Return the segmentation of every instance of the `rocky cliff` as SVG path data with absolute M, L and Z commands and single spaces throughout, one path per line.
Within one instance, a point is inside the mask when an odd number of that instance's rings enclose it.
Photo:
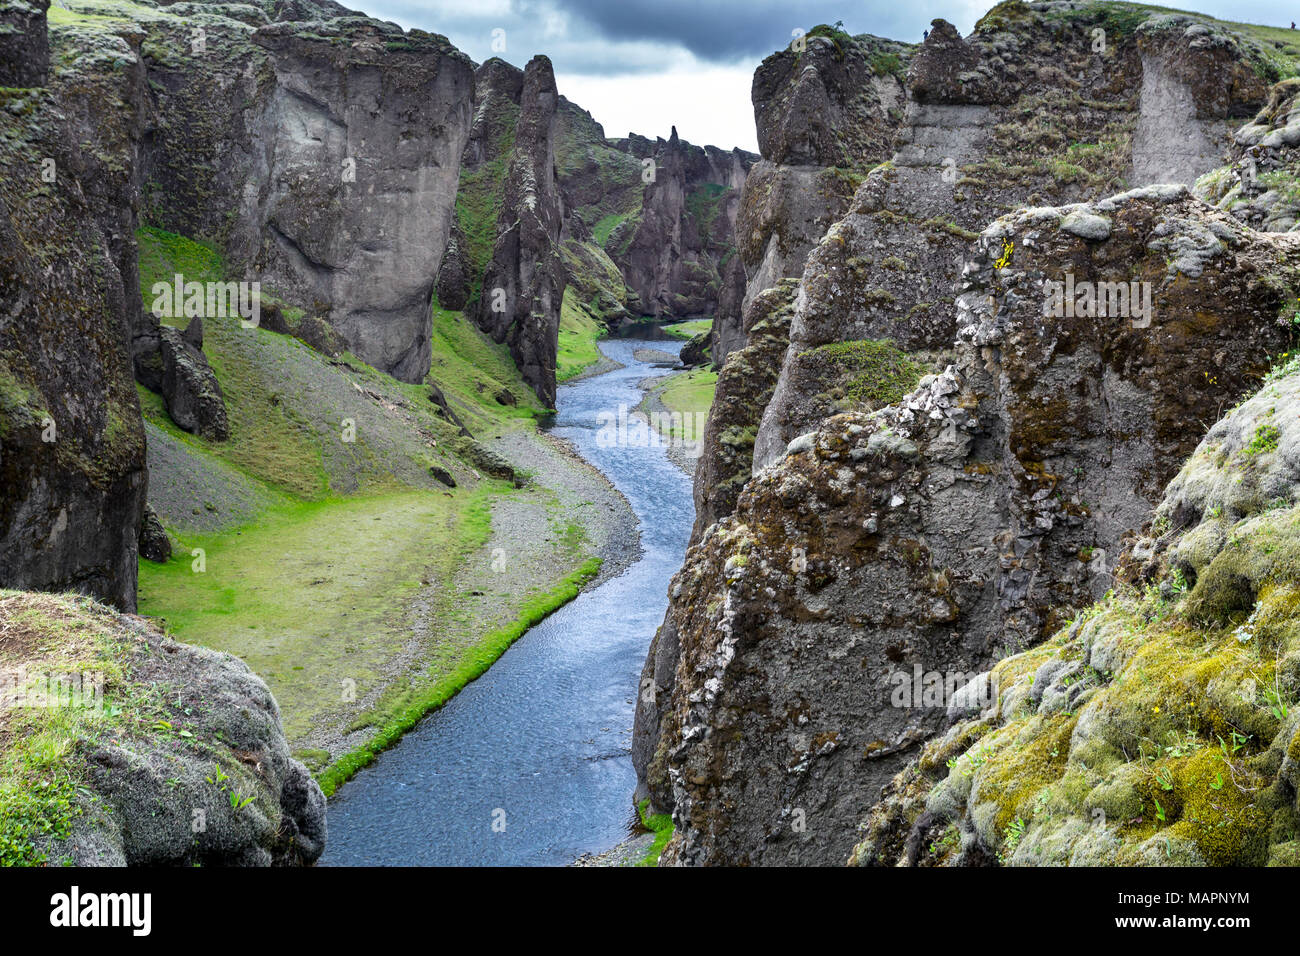
M 1293 866 L 1300 862 L 1297 749 L 1300 714 L 1293 706 L 1300 684 L 1296 643 L 1295 576 L 1289 564 L 1295 547 L 1297 478 L 1295 448 L 1300 379 L 1293 361 L 1273 372 L 1260 390 L 1213 426 L 1165 492 L 1147 530 L 1126 552 L 1119 577 L 1131 585 L 1086 608 L 1038 649 L 1008 657 L 972 682 L 986 692 L 959 696 L 948 712 L 953 723 L 887 786 L 851 859 L 859 865 L 1160 865 Z
M 148 74 L 154 98 L 143 160 L 147 214 L 151 222 L 182 235 L 211 238 L 223 247 L 233 268 L 258 278 L 279 295 L 330 321 L 349 349 L 374 366 L 407 381 L 420 381 L 429 369 L 429 304 L 436 272 L 450 234 L 461 152 L 470 131 L 473 65 L 441 37 L 355 16 L 308 20 L 320 10 L 210 4 L 178 16 L 146 21 Z M 205 31 L 200 44 L 190 35 L 197 23 Z
M 537 56 L 526 65 L 518 89 L 518 111 L 514 120 L 513 143 L 507 156 L 497 158 L 504 163 L 500 202 L 491 252 L 483 277 L 476 313 L 479 326 L 496 341 L 506 343 L 524 379 L 548 407 L 555 407 L 555 369 L 560 313 L 566 279 L 560 245 L 563 208 L 554 162 L 555 120 L 558 98 L 552 66 L 545 56 Z M 493 94 L 483 99 L 484 107 L 493 106 Z
M 947 699 L 1005 647 L 1032 647 L 1109 587 L 1118 556 L 1221 408 L 1255 386 L 1292 335 L 1278 315 L 1295 291 L 1297 261 L 1291 240 L 1257 233 L 1170 185 L 1103 198 L 1134 182 L 1191 181 L 1224 161 L 1213 144 L 1265 104 L 1282 68 L 1255 39 L 1202 19 L 1104 5 L 1011 2 L 991 10 L 967 39 L 939 20 L 911 59 L 892 131 L 893 156 L 867 173 L 842 218 L 817 238 L 795 289 L 754 294 L 789 311 L 789 341 L 778 371 L 760 371 L 750 399 L 724 366 L 699 478 L 716 484 L 696 491 L 702 518 L 644 673 L 633 754 L 645 794 L 673 810 L 678 832 L 664 859 L 693 864 L 841 862 L 884 783 L 944 724 Z M 1053 282 L 1079 289 L 1139 289 L 1131 306 L 1052 313 Z M 913 381 L 929 368 L 916 389 L 878 411 L 871 385 Z M 826 143 L 828 137 L 773 128 L 760 142 Z M 937 676 L 941 706 L 922 698 Z M 751 365 L 756 353 L 745 348 L 732 358 Z M 756 430 L 751 463 L 742 435 Z M 752 474 L 739 495 L 725 484 Z
M 117 37 L 124 68 L 91 63 L 71 83 L 63 72 L 51 78 L 24 52 L 25 71 L 6 67 L 10 79 L 38 85 L 4 88 L 0 120 L 0 368 L 0 464 L 5 492 L 0 498 L 0 582 L 15 588 L 80 590 L 125 609 L 135 608 L 137 534 L 147 486 L 144 437 L 130 356 L 134 315 L 140 311 L 132 239 L 123 231 L 131 206 L 119 207 L 122 187 L 107 174 L 122 157 L 118 144 L 100 135 L 108 128 L 88 125 L 89 103 L 119 103 L 138 87 L 138 63 L 127 40 Z M 130 144 L 130 121 L 117 127 L 121 144 Z M 73 46 L 73 53 L 88 57 L 94 53 Z
M 301 865 L 313 863 L 325 848 L 325 798 L 302 764 L 291 758 L 276 703 L 265 684 L 235 657 L 171 641 L 138 618 L 117 613 L 83 597 L 0 591 L 0 616 L 7 637 L 0 651 L 0 705 L 13 739 L 6 742 L 5 767 L 0 783 L 0 862 L 6 865 L 148 866 Z M 58 754 L 60 774 L 49 773 L 50 754 Z
M 738 321 L 745 272 L 735 256 L 735 224 L 743 184 L 757 157 L 739 149 L 727 151 L 711 146 L 699 147 L 679 139 L 674 128 L 668 140 L 631 135 L 611 140 L 587 112 L 562 98 L 556 156 L 566 208 L 565 241 L 589 245 L 587 256 L 604 254 L 620 271 L 622 313 L 611 328 L 640 318 L 679 319 L 708 315 L 721 324 Z
M 757 295 L 783 278 L 798 278 L 809 250 L 843 212 L 866 171 L 892 154 L 896 131 L 906 97 L 903 79 L 914 47 L 868 35 L 855 36 L 821 25 L 764 60 L 754 75 L 752 98 L 762 159 L 753 168 L 741 195 L 736 224 L 736 238 L 746 283 L 741 309 L 715 323 L 714 357 L 720 365 L 733 349 L 744 346 L 743 312 Z

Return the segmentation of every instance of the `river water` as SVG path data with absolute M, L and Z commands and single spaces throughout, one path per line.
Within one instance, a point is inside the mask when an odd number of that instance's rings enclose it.
M 582 594 L 527 632 L 487 671 L 342 787 L 330 803 L 328 844 L 322 865 L 549 865 L 569 863 L 583 853 L 608 849 L 626 836 L 634 817 L 630 802 L 636 780 L 629 756 L 633 709 L 641 669 L 651 639 L 666 610 L 668 581 L 681 564 L 694 516 L 690 482 L 657 444 L 598 441 L 602 414 L 610 416 L 640 403 L 639 380 L 668 373 L 633 358 L 634 350 L 645 347 L 676 353 L 680 342 L 601 341 L 600 349 L 625 367 L 559 388 L 554 434 L 567 439 L 624 494 L 638 519 L 644 556 L 624 573 Z

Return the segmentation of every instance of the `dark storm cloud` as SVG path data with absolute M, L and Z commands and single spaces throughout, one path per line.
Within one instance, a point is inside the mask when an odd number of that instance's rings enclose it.
M 729 61 L 745 56 L 765 56 L 790 41 L 793 30 L 843 20 L 850 32 L 865 32 L 870 18 L 872 31 L 889 30 L 895 17 L 881 4 L 829 2 L 792 3 L 787 0 L 722 0 L 713 3 L 695 0 L 566 0 L 560 5 L 590 23 L 612 40 L 654 40 L 682 46 L 704 60 Z M 873 8 L 869 17 L 861 15 Z
M 586 75 L 625 75 L 657 72 L 675 65 L 669 61 L 690 55 L 704 64 L 753 63 L 790 42 L 792 31 L 841 20 L 849 33 L 867 33 L 917 43 L 934 18 L 943 17 L 966 34 L 994 0 L 923 0 L 906 4 L 893 0 L 351 0 L 369 14 L 447 35 L 457 46 L 479 61 L 500 52 L 491 47 L 492 29 L 504 29 L 507 36 L 506 59 L 520 64 L 536 52 L 550 55 L 558 71 Z M 1300 19 L 1300 0 L 1291 14 L 1279 0 L 1185 0 L 1176 4 L 1218 17 L 1287 26 L 1292 16 Z

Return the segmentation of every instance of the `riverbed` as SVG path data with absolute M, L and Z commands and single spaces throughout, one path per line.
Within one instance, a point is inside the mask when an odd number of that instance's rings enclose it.
M 567 440 L 626 497 L 638 521 L 643 556 L 622 574 L 582 594 L 524 634 L 492 667 L 341 788 L 329 805 L 329 843 L 321 865 L 562 865 L 611 847 L 627 836 L 634 820 L 630 799 L 636 782 L 629 753 L 637 683 L 649 643 L 666 610 L 668 580 L 680 567 L 694 516 L 689 478 L 667 458 L 666 449 L 643 429 L 618 426 L 644 396 L 637 383 L 670 372 L 635 358 L 636 350 L 650 347 L 676 353 L 682 343 L 612 340 L 599 343 L 603 353 L 623 367 L 560 387 L 552 433 Z

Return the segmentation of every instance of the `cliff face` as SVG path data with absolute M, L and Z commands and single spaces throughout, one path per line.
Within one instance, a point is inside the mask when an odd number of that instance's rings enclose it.
M 0 370 L 0 464 L 5 492 L 0 498 L 0 582 L 25 589 L 77 589 L 129 610 L 136 602 L 136 540 L 147 482 L 144 436 L 131 368 L 132 317 L 139 311 L 132 242 L 122 232 L 132 212 L 105 174 L 130 153 L 130 120 L 118 126 L 119 143 L 100 136 L 106 128 L 88 127 L 87 103 L 121 103 L 137 84 L 139 64 L 129 31 L 127 38 L 115 37 L 121 70 L 108 63 L 87 63 L 75 78 L 75 96 L 57 75 L 48 87 L 6 88 L 0 116 Z M 45 82 L 42 70 L 10 78 Z
M 507 159 L 500 210 L 496 222 L 497 233 L 483 281 L 477 312 L 479 326 L 496 340 L 507 344 L 524 379 L 548 407 L 555 407 L 555 363 L 561 307 L 566 277 L 560 249 L 562 205 L 554 161 L 555 113 L 559 101 L 550 60 L 539 56 L 530 61 L 523 73 L 513 147 Z
M 150 26 L 149 77 L 158 95 L 144 163 L 149 218 L 171 231 L 218 240 L 234 267 L 253 273 L 286 298 L 329 320 L 353 353 L 405 381 L 420 381 L 429 369 L 429 305 L 435 276 L 451 229 L 460 158 L 469 131 L 473 65 L 442 38 L 357 17 L 271 23 L 259 9 L 215 6 L 202 22 L 206 33 L 202 52 L 188 48 L 190 21 L 161 19 Z
M 691 600 L 674 602 L 669 614 L 682 649 L 661 745 L 680 825 L 670 858 L 689 863 L 804 863 L 844 858 L 859 818 L 911 749 L 942 726 L 944 708 L 899 700 L 897 674 L 924 673 L 965 684 L 1000 647 L 1030 647 L 1055 630 L 1065 609 L 1085 605 L 1105 591 L 1123 538 L 1143 525 L 1165 482 L 1194 446 L 1200 425 L 1263 373 L 1267 360 L 1290 340 L 1275 318 L 1284 301 L 1276 283 L 1296 284 L 1296 244 L 1251 234 L 1171 188 L 1107 200 L 1083 211 L 1116 224 L 1109 239 L 1083 239 L 1072 231 L 1077 208 L 1039 209 L 997 221 L 986 230 L 958 301 L 959 361 L 896 404 L 870 416 L 851 412 L 833 417 L 749 482 L 733 514 L 706 531 L 672 586 Z M 1131 263 L 1155 288 L 1150 328 L 1121 317 L 1044 318 L 1041 288 L 1066 263 L 1094 283 L 1125 272 Z M 1005 239 L 1028 251 L 1007 268 L 994 268 Z M 1168 251 L 1195 245 L 1203 254 L 1167 264 Z
M 1256 394 L 1216 423 L 1166 490 L 1146 535 L 1133 543 L 1121 565 L 1121 579 L 1135 584 L 1089 607 L 1040 648 L 1006 658 L 974 682 L 992 691 L 955 701 L 948 715 L 954 723 L 887 786 L 851 859 L 859 865 L 1148 865 L 1293 866 L 1300 862 L 1297 749 L 1300 714 L 1288 705 L 1300 687 L 1295 631 L 1295 574 L 1287 565 L 1295 548 L 1297 475 L 1295 449 L 1300 377 L 1295 361 L 1278 370 Z
M 730 351 L 745 345 L 742 312 L 757 295 L 784 278 L 800 276 L 808 251 L 843 212 L 866 171 L 892 154 L 895 134 L 906 96 L 903 77 L 914 47 L 867 35 L 855 36 L 820 26 L 790 46 L 766 58 L 755 72 L 752 98 L 762 158 L 752 169 L 740 199 L 736 227 L 739 256 L 747 278 L 741 309 L 715 324 L 714 358 L 720 365 Z
M 1100 8 L 1030 8 L 1013 3 L 994 9 L 964 41 L 949 24 L 937 20 L 908 73 L 909 99 L 898 135 L 899 149 L 890 161 L 872 171 L 854 199 L 852 209 L 819 242 L 805 265 L 804 302 L 792 326 L 792 343 L 777 392 L 765 411 L 754 451 L 758 468 L 776 459 L 790 439 L 816 425 L 823 412 L 804 401 L 821 390 L 813 349 L 833 342 L 888 338 L 911 350 L 944 349 L 954 335 L 953 290 L 974 235 L 1005 208 L 1066 203 L 1152 182 L 1191 182 L 1222 160 L 1199 146 L 1213 132 L 1217 141 L 1261 104 L 1268 91 L 1242 44 L 1222 30 L 1216 32 L 1187 18 L 1156 17 L 1124 32 L 1111 27 L 1104 54 L 1080 39 L 1110 25 Z
M 620 266 L 629 289 L 635 293 L 642 315 L 679 318 L 701 315 L 718 315 L 725 288 L 723 277 L 734 251 L 734 229 L 740 192 L 754 157 L 739 150 L 725 152 L 714 147 L 697 147 L 679 140 L 675 128 L 667 141 L 659 140 L 652 146 L 642 138 L 631 138 L 623 144 L 642 165 L 650 160 L 653 179 L 646 185 L 639 213 L 632 220 L 621 223 L 610 235 L 614 261 Z
M 737 290 L 744 273 L 735 256 L 735 225 L 741 188 L 757 156 L 738 149 L 725 151 L 712 146 L 699 147 L 679 139 L 674 128 L 669 140 L 653 140 L 635 135 L 620 139 L 607 139 L 603 129 L 587 112 L 562 99 L 557 160 L 566 209 L 565 240 L 598 246 L 620 270 L 625 293 L 626 318 L 649 316 L 666 320 L 711 315 L 718 322 L 738 320 L 741 302 Z
M 643 793 L 673 810 L 678 832 L 665 859 L 692 864 L 842 862 L 884 784 L 943 723 L 947 698 L 1005 646 L 1031 647 L 1106 589 L 1124 541 L 1145 523 L 1163 488 L 1220 410 L 1259 380 L 1290 334 L 1275 318 L 1296 284 L 1291 242 L 1257 234 L 1172 186 L 1097 199 L 1141 179 L 1193 180 L 1223 159 L 1204 147 L 1265 103 L 1272 63 L 1262 48 L 1216 24 L 1144 12 L 1122 19 L 1104 5 L 1012 3 L 996 7 L 966 39 L 940 20 L 911 61 L 892 139 L 895 155 L 866 175 L 851 202 L 796 271 L 799 286 L 778 296 L 790 311 L 789 342 L 778 372 L 759 371 L 750 399 L 724 366 L 700 476 L 701 519 L 644 673 L 634 750 Z M 1147 282 L 1154 302 L 1148 315 L 1044 315 L 1046 290 L 1067 276 L 1081 284 Z M 940 673 L 942 706 L 898 704 L 899 675 Z M 884 410 L 868 386 L 947 366 Z M 760 136 L 766 142 L 817 143 L 828 139 L 776 129 Z M 756 428 L 752 463 L 734 439 Z M 747 253 L 743 201 L 739 239 L 747 268 L 758 248 Z M 754 472 L 738 496 L 725 483 Z M 1095 28 L 1107 31 L 1104 50 L 1090 47 Z

